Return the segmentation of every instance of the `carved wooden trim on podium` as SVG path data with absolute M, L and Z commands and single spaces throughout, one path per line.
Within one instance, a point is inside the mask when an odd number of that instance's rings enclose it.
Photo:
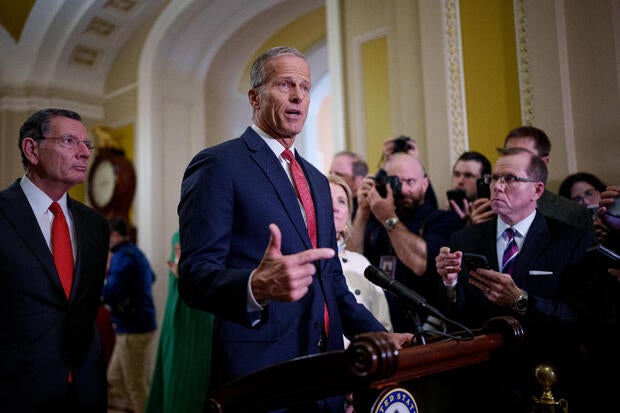
M 214 391 L 210 396 L 207 409 L 209 413 L 248 412 L 286 407 L 298 403 L 353 392 L 356 413 L 369 412 L 380 390 L 428 375 L 488 361 L 492 353 L 505 348 L 513 348 L 521 343 L 524 337 L 523 329 L 516 319 L 508 317 L 490 319 L 480 333 L 469 341 L 444 340 L 397 350 L 386 333 L 368 333 L 357 336 L 346 350 L 325 353 L 298 358 L 260 370 L 235 380 Z

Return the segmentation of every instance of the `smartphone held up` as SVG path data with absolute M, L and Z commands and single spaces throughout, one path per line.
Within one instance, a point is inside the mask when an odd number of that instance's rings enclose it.
M 452 200 L 455 201 L 456 205 L 460 207 L 461 208 L 463 208 L 464 204 L 464 200 L 466 199 L 466 191 L 462 189 L 451 189 L 446 192 L 447 197 L 448 201 Z
M 485 176 L 478 179 L 477 178 L 476 184 L 477 194 L 477 198 L 490 198 L 491 193 L 490 192 L 490 176 L 485 175 Z
M 462 259 L 464 264 L 467 266 L 467 271 L 474 271 L 480 268 L 486 269 L 490 269 L 490 267 L 486 256 L 480 254 L 470 253 L 463 253 Z

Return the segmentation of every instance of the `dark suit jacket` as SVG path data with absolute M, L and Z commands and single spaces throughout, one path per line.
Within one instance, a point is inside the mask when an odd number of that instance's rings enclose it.
M 325 296 L 330 316 L 330 332 L 326 350 L 342 349 L 342 332 L 349 337 L 364 331 L 384 331 L 382 325 L 350 294 L 337 256 L 316 263 L 317 274 L 307 294 L 296 302 L 288 303 L 272 301 L 262 312 L 259 324 L 252 327 L 252 319 L 257 314 L 249 314 L 246 301 L 250 274 L 258 265 L 269 242 L 269 223 L 276 223 L 282 232 L 282 254 L 288 255 L 312 248 L 294 188 L 277 158 L 265 142 L 249 127 L 241 137 L 204 150 L 197 154 L 187 167 L 183 180 L 179 207 L 181 254 L 179 288 L 180 295 L 190 306 L 208 311 L 215 315 L 212 375 L 212 386 L 216 387 L 235 378 L 261 368 L 297 357 L 317 353 L 323 324 L 323 305 Z M 330 191 L 326 177 L 309 163 L 297 155 L 312 192 L 317 218 L 318 246 L 337 250 Z
M 67 202 L 75 223 L 77 255 L 71 294 L 68 301 L 59 280 L 52 255 L 18 180 L 8 188 L 0 192 L 0 311 L 3 327 L 0 331 L 0 410 L 11 412 L 55 412 L 60 411 L 105 412 L 107 407 L 107 387 L 104 362 L 99 337 L 95 323 L 106 267 L 109 238 L 107 222 L 102 216 L 84 205 L 69 198 Z M 71 369 L 76 404 L 67 406 L 63 400 L 67 394 L 67 377 Z
M 593 243 L 592 232 L 546 217 L 537 212 L 516 261 L 513 276 L 515 283 L 529 294 L 529 304 L 525 316 L 520 316 L 508 308 L 495 305 L 486 298 L 480 289 L 469 285 L 467 267 L 460 273 L 457 285 L 457 302 L 450 310 L 451 314 L 471 328 L 481 327 L 488 318 L 501 315 L 510 315 L 518 318 L 527 333 L 525 343 L 518 351 L 510 355 L 508 363 L 502 364 L 501 373 L 506 375 L 505 380 L 513 380 L 520 386 L 533 381 L 533 370 L 535 365 L 542 362 L 551 362 L 559 371 L 560 382 L 568 387 L 575 368 L 580 362 L 578 351 L 585 335 L 592 330 L 592 322 L 599 314 L 597 304 L 597 279 L 592 272 L 592 261 L 586 251 Z M 486 256 L 492 269 L 499 271 L 496 248 L 496 231 L 497 219 L 466 227 L 452 234 L 452 250 L 482 254 Z M 534 383 L 532 390 L 520 395 L 524 397 L 540 394 L 540 386 Z
M 593 222 L 591 212 L 584 206 L 567 198 L 560 196 L 549 191 L 545 190 L 538 202 L 538 211 L 543 215 L 584 229 L 593 230 Z

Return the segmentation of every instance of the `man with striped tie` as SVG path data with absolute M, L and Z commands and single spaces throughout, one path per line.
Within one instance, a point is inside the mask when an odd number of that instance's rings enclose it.
M 526 330 L 525 344 L 508 358 L 488 365 L 494 371 L 483 374 L 497 374 L 501 379 L 490 380 L 483 385 L 489 410 L 502 406 L 503 411 L 527 412 L 528 397 L 540 393 L 540 386 L 535 382 L 533 373 L 535 366 L 543 362 L 549 362 L 557 368 L 560 379 L 557 386 L 562 396 L 577 403 L 579 398 L 576 389 L 571 389 L 571 368 L 580 366 L 579 350 L 587 323 L 595 315 L 595 292 L 594 277 L 589 276 L 586 251 L 593 243 L 592 233 L 544 216 L 536 209 L 537 201 L 543 193 L 547 176 L 546 164 L 539 158 L 523 148 L 498 149 L 501 155 L 497 161 L 491 179 L 491 205 L 496 215 L 496 219 L 466 227 L 452 234 L 450 247 L 443 247 L 436 259 L 437 270 L 444 283 L 446 311 L 471 328 L 479 328 L 491 317 L 505 315 L 515 316 Z M 464 252 L 486 255 L 491 269 L 470 269 L 460 264 Z

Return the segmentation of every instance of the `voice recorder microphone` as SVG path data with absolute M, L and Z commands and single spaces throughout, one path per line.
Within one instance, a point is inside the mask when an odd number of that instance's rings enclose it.
M 446 320 L 446 317 L 438 310 L 426 302 L 428 301 L 421 295 L 388 276 L 387 274 L 378 268 L 372 265 L 365 267 L 364 276 L 371 282 L 395 294 L 400 299 L 410 306 L 424 309 L 442 320 Z

